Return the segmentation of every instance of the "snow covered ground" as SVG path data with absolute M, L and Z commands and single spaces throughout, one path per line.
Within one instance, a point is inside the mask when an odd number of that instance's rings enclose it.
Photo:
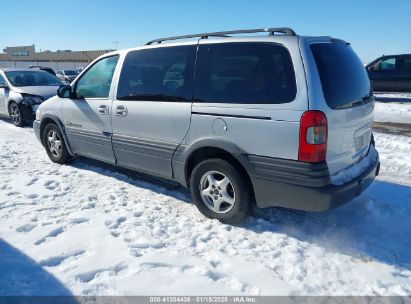
M 237 294 L 264 295 L 411 295 L 411 137 L 375 134 L 382 164 L 380 176 L 367 192 L 352 202 L 336 210 L 324 213 L 308 213 L 275 208 L 255 210 L 242 226 L 235 227 L 204 218 L 195 208 L 187 191 L 171 183 L 86 160 L 77 160 L 66 166 L 52 164 L 30 128 L 19 129 L 0 119 L 0 295 L 40 295 L 61 294 L 88 295 L 152 295 L 157 294 L 178 295 Z
M 379 122 L 402 123 L 411 124 L 411 102 L 407 103 L 387 102 L 375 102 L 375 121 Z
M 411 93 L 375 93 L 375 97 L 377 101 L 375 111 L 375 121 L 378 122 L 403 123 L 411 124 Z
M 411 91 L 410 93 L 406 93 L 384 92 L 374 92 L 375 97 L 377 101 L 391 101 L 406 102 L 410 102 L 411 100 Z

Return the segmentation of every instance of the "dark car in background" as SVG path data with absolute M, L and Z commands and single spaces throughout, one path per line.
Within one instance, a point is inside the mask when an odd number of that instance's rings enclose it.
M 411 54 L 404 54 L 400 55 L 385 55 L 375 60 L 367 65 L 366 68 L 373 87 L 373 91 L 386 92 L 411 92 Z

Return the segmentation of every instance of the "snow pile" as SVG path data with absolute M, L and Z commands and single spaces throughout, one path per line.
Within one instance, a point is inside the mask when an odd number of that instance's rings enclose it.
M 275 208 L 257 210 L 240 226 L 230 226 L 203 217 L 191 202 L 189 193 L 175 184 L 93 162 L 79 159 L 65 166 L 52 164 L 30 128 L 19 129 L 0 120 L 0 295 L 39 295 L 62 294 L 89 295 L 312 295 L 411 295 L 411 221 L 411 187 L 390 183 L 389 179 L 397 179 L 410 186 L 411 146 L 410 138 L 374 134 L 385 174 L 360 197 L 336 210 L 324 213 L 311 213 Z
M 375 115 L 374 120 L 377 122 L 403 123 L 411 124 L 411 102 L 407 103 L 397 103 L 391 102 L 387 103 L 375 102 Z
M 368 154 L 362 160 L 355 164 L 331 176 L 331 180 L 332 184 L 337 185 L 342 185 L 358 177 L 365 172 L 372 166 L 374 165 L 378 158 L 377 152 L 373 145 L 370 145 L 370 149 Z

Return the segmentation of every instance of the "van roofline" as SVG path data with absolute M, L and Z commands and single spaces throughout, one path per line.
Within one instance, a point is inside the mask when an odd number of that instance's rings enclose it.
M 289 36 L 296 36 L 295 31 L 290 28 L 286 27 L 282 27 L 278 28 L 253 29 L 236 30 L 230 31 L 210 32 L 206 33 L 192 34 L 178 36 L 174 36 L 155 39 L 150 41 L 145 44 L 150 45 L 156 43 L 160 44 L 165 41 L 194 38 L 206 39 L 209 37 L 232 37 L 228 35 L 244 34 L 257 33 L 266 32 L 270 35 L 275 35 L 275 33 L 278 33 Z
M 276 35 L 272 36 L 266 35 L 268 36 L 249 36 L 233 37 L 229 36 L 225 37 L 221 36 L 211 36 L 207 39 L 202 40 L 210 43 L 221 42 L 226 42 L 230 43 L 235 42 L 266 42 L 276 38 L 279 39 L 297 39 L 301 36 L 296 36 Z M 200 42 L 196 39 L 194 40 L 170 41 L 166 43 L 158 43 L 149 45 L 145 44 L 138 46 L 123 49 L 102 55 L 100 58 L 111 56 L 119 54 L 123 54 L 127 53 L 131 51 L 135 51 L 147 49 L 152 49 L 164 47 L 185 46 L 192 45 L 196 45 Z
M 260 30 L 270 34 L 266 36 L 257 35 L 255 36 L 239 36 L 239 37 L 220 34 L 229 32 L 219 32 L 178 36 L 170 37 L 175 39 L 169 39 L 161 38 L 153 40 L 143 45 L 126 48 L 106 53 L 96 59 L 100 59 L 112 56 L 125 54 L 131 51 L 135 51 L 160 47 L 167 47 L 187 45 L 195 45 L 199 43 L 198 39 L 192 40 L 186 40 L 184 39 L 197 38 L 209 41 L 211 43 L 218 41 L 222 42 L 226 39 L 232 42 L 238 39 L 239 42 L 243 42 L 244 40 L 257 41 L 261 38 L 261 41 L 267 41 L 271 38 L 292 39 L 311 39 L 318 40 L 318 42 L 324 41 L 331 42 L 340 42 L 349 43 L 339 39 L 328 36 L 301 36 L 296 34 L 292 29 L 286 28 L 277 28 L 279 29 L 270 28 L 266 29 L 245 30 L 233 31 L 230 32 L 241 33 L 250 31 L 251 34 L 255 31 L 260 32 Z M 279 32 L 283 29 L 290 30 L 295 34 L 282 34 L 278 35 L 269 33 L 274 32 Z M 167 43 L 156 42 L 158 41 L 167 41 Z M 206 37 L 200 36 L 202 35 L 209 35 Z M 183 41 L 177 41 L 181 39 Z

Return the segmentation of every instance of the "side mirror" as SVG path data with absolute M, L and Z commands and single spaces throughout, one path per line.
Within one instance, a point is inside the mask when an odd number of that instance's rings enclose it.
M 6 83 L 0 83 L 0 89 L 8 89 L 8 87 Z
M 368 71 L 375 71 L 375 70 L 374 66 L 369 66 L 368 69 Z
M 74 97 L 74 93 L 72 87 L 69 85 L 61 85 L 57 91 L 57 96 L 61 98 L 72 98 Z

